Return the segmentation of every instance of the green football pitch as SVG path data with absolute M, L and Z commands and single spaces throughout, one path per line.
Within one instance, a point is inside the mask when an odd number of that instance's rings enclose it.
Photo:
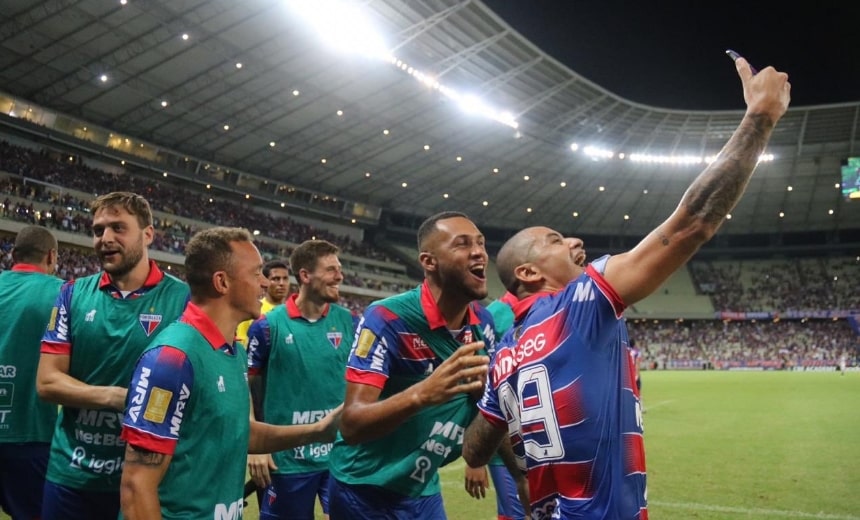
M 860 372 L 850 372 L 843 376 L 836 372 L 705 372 L 660 371 L 643 373 L 643 394 L 648 483 L 649 512 L 652 519 L 702 519 L 706 520 L 795 519 L 860 520 Z M 495 500 L 491 490 L 484 500 L 471 499 L 463 489 L 463 464 L 462 459 L 442 469 L 443 493 L 450 520 L 494 520 Z M 255 499 L 245 511 L 245 519 L 258 519 Z

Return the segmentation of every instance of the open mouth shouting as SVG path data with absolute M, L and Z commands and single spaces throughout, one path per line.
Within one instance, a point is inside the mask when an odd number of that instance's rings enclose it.
M 482 281 L 482 282 L 486 281 L 486 264 L 475 264 L 469 268 L 469 272 L 476 278 Z

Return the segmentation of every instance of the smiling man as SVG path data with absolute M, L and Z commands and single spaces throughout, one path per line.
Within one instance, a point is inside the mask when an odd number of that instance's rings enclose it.
M 419 260 L 426 276 L 423 284 L 410 291 L 375 302 L 366 311 L 358 327 L 346 370 L 346 393 L 341 428 L 330 459 L 330 519 L 446 519 L 440 489 L 438 468 L 460 457 L 463 430 L 476 413 L 475 399 L 481 394 L 489 360 L 483 349 L 496 343 L 491 315 L 476 301 L 487 297 L 485 274 L 488 258 L 482 233 L 463 213 L 445 212 L 429 217 L 418 230 Z
M 43 519 L 116 520 L 120 508 L 119 490 L 124 448 L 120 433 L 127 389 L 135 362 L 154 335 L 180 316 L 189 298 L 188 285 L 172 276 L 164 273 L 149 259 L 147 249 L 153 239 L 152 213 L 148 202 L 141 196 L 128 192 L 114 192 L 99 197 L 92 202 L 94 248 L 104 272 L 64 284 L 57 299 L 42 343 L 37 378 L 37 392 L 43 400 L 61 405 L 60 416 L 53 436 L 43 503 Z
M 336 245 L 324 240 L 308 240 L 296 247 L 289 260 L 299 285 L 299 292 L 253 323 L 249 330 L 249 380 L 256 419 L 274 424 L 300 424 L 320 419 L 342 403 L 345 389 L 344 372 L 354 329 L 351 311 L 337 304 L 340 286 L 344 279 Z M 265 499 L 260 501 L 260 519 L 314 520 L 314 501 L 318 497 L 324 514 L 328 514 L 328 461 L 332 443 L 315 443 L 268 455 L 249 455 L 249 472 L 257 486 L 267 489 Z

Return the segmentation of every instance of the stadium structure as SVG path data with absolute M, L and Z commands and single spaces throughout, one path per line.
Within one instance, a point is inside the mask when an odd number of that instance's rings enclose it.
M 443 209 L 467 212 L 486 233 L 492 251 L 517 228 L 541 224 L 584 239 L 590 257 L 627 250 L 671 213 L 691 180 L 719 150 L 743 115 L 742 111 L 685 111 L 643 105 L 617 96 L 547 55 L 477 0 L 378 1 L 335 5 L 331 2 L 195 0 L 171 1 L 9 0 L 0 14 L 0 130 L 4 208 L 0 228 L 8 235 L 28 221 L 44 222 L 62 211 L 61 240 L 72 247 L 88 247 L 85 201 L 101 190 L 139 188 L 153 203 L 166 246 L 152 256 L 167 265 L 181 266 L 182 234 L 205 225 L 230 223 L 252 228 L 268 256 L 285 255 L 298 239 L 287 231 L 299 229 L 349 242 L 343 260 L 351 275 L 343 292 L 368 301 L 412 285 L 418 278 L 413 241 L 420 220 Z M 656 295 L 627 311 L 633 334 L 667 346 L 646 359 L 655 366 L 698 367 L 714 365 L 714 351 L 677 352 L 677 345 L 722 336 L 732 338 L 720 365 L 757 368 L 833 366 L 841 354 L 857 361 L 860 303 L 860 200 L 851 200 L 839 172 L 848 158 L 859 154 L 860 101 L 831 105 L 791 107 L 778 126 L 746 193 L 717 236 Z M 769 352 L 745 353 L 748 337 L 758 335 L 764 323 L 787 330 L 777 360 Z M 501 295 L 499 283 L 492 283 L 491 297 Z

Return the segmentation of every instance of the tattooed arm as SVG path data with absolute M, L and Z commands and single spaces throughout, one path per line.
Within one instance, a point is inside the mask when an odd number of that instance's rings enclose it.
M 716 159 L 694 180 L 671 216 L 654 230 L 629 252 L 611 257 L 603 275 L 625 303 L 630 305 L 648 296 L 667 280 L 671 274 L 688 261 L 700 246 L 712 238 L 729 212 L 734 208 L 744 191 L 777 122 L 786 111 L 790 100 L 790 85 L 786 74 L 769 67 L 754 75 L 745 59 L 739 58 L 735 65 L 742 82 L 747 109 L 739 125 Z
M 120 494 L 123 517 L 128 520 L 158 520 L 162 519 L 161 508 L 158 493 L 158 488 L 172 460 L 172 456 L 150 451 L 146 449 L 127 444 L 121 482 Z
M 504 438 L 507 434 L 507 430 L 498 428 L 488 422 L 482 414 L 478 413 L 471 423 L 466 429 L 463 442 L 462 455 L 467 464 L 474 468 L 486 465 L 497 451 Z M 509 463 L 505 460 L 506 465 Z

